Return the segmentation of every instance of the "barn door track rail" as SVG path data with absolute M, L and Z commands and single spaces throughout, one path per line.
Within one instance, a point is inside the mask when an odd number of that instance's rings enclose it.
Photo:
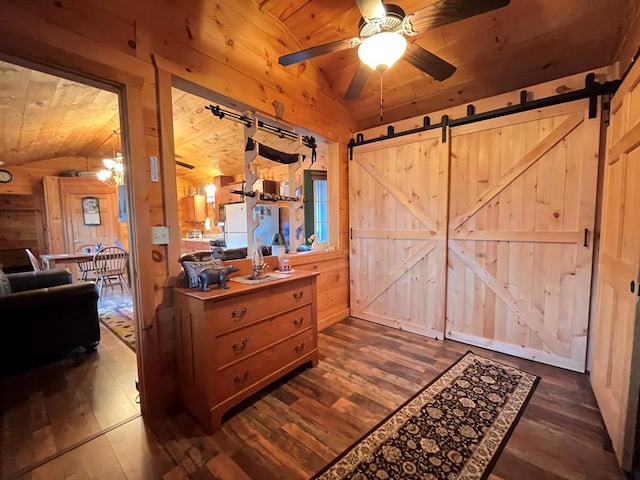
M 355 138 L 351 139 L 348 144 L 350 160 L 353 160 L 353 149 L 359 146 L 440 128 L 442 129 L 442 142 L 447 143 L 447 129 L 504 116 L 589 98 L 589 118 L 595 118 L 597 114 L 597 105 L 598 97 L 602 95 L 613 95 L 621 83 L 621 79 L 602 83 L 595 82 L 595 73 L 588 73 L 585 78 L 585 88 L 535 100 L 528 100 L 529 91 L 525 90 L 520 91 L 520 103 L 480 113 L 476 113 L 475 105 L 467 104 L 467 116 L 457 119 L 451 119 L 448 115 L 443 115 L 440 122 L 432 124 L 429 116 L 423 117 L 423 126 L 395 133 L 393 125 L 387 126 L 387 134 L 375 138 L 365 139 L 363 133 L 358 133 Z

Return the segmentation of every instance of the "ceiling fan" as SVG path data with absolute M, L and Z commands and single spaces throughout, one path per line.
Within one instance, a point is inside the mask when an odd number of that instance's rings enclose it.
M 391 67 L 398 59 L 402 58 L 417 68 L 439 81 L 447 79 L 456 71 L 456 67 L 443 59 L 412 42 L 407 42 L 405 36 L 415 36 L 428 29 L 435 28 L 509 5 L 510 0 L 439 0 L 407 16 L 401 7 L 393 4 L 385 4 L 380 0 L 354 0 L 362 15 L 358 26 L 359 36 L 336 41 L 295 52 L 279 58 L 279 64 L 286 66 L 307 60 L 321 55 L 358 47 L 358 54 L 361 61 L 343 97 L 346 100 L 353 100 L 359 96 L 373 69 L 382 72 Z

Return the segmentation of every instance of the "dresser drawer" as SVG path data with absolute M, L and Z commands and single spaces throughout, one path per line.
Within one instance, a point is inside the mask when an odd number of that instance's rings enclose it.
M 304 281 L 281 285 L 251 293 L 252 294 L 228 299 L 215 304 L 212 308 L 205 313 L 207 321 L 213 322 L 216 336 L 269 317 L 290 309 L 311 303 L 311 281 Z
M 253 324 L 241 329 L 232 331 L 217 338 L 216 343 L 216 364 L 219 369 L 232 362 L 245 358 L 262 349 L 283 339 L 306 330 L 312 327 L 312 310 L 310 304 L 290 312 Z
M 211 393 L 216 403 L 223 401 L 248 388 L 270 374 L 312 351 L 316 348 L 316 344 L 313 330 L 308 330 L 297 335 L 241 362 L 232 365 L 216 374 L 216 381 L 211 384 Z

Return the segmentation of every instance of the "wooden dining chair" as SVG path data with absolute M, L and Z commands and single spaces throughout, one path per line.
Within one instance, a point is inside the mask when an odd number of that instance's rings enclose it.
M 96 281 L 95 272 L 95 268 L 93 258 L 86 260 L 77 262 L 78 267 L 80 274 L 79 280 L 84 282 L 91 281 Z M 87 245 L 81 245 L 76 248 L 76 253 L 82 253 L 86 252 L 95 253 L 95 245 L 85 244 Z
M 43 268 L 40 262 L 30 249 L 26 248 L 25 251 L 28 257 L 34 271 L 39 271 L 43 270 Z
M 97 251 L 93 257 L 94 271 L 98 286 L 99 294 L 101 300 L 104 287 L 113 287 L 119 284 L 122 292 L 126 291 L 130 295 L 129 286 L 125 278 L 128 262 L 128 252 L 121 248 L 113 246 L 103 248 Z

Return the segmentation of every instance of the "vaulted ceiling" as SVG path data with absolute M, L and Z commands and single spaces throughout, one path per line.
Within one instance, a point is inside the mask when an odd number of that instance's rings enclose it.
M 118 96 L 114 93 L 48 74 L 0 61 L 0 160 L 6 165 L 16 165 L 55 158 L 74 156 L 92 158 L 112 157 L 115 137 L 113 133 L 119 129 Z
M 114 93 L 70 80 L 0 61 L 0 160 L 5 167 L 64 157 L 81 157 L 98 160 L 114 156 L 114 150 L 121 151 L 119 134 L 120 130 L 118 96 Z M 215 175 L 242 175 L 244 171 L 244 125 L 225 119 L 221 120 L 203 107 L 211 104 L 207 99 L 173 88 L 174 144 L 176 159 L 195 168 L 176 167 L 177 175 L 192 183 L 209 183 Z M 310 150 L 302 145 L 259 131 L 254 136 L 257 141 L 288 153 L 310 154 Z M 322 137 L 316 136 L 318 144 L 317 154 L 319 159 L 327 156 L 327 144 Z M 253 166 L 264 168 L 274 165 L 258 160 Z
M 380 121 L 380 75 L 373 72 L 358 99 L 344 102 L 357 120 L 358 130 L 419 115 L 594 68 L 610 64 L 627 27 L 634 0 L 512 0 L 508 6 L 430 30 L 410 39 L 456 66 L 458 70 L 445 81 L 439 82 L 402 60 L 383 75 L 384 121 Z M 6 63 L 0 61 L 0 161 L 10 166 L 56 157 L 77 156 L 100 158 L 112 155 L 113 131 L 120 128 L 116 94 Z M 174 94 L 175 146 L 178 159 L 199 166 L 195 171 L 178 168 L 178 174 L 194 180 L 219 174 L 235 175 L 242 172 L 243 138 L 241 125 L 217 119 L 202 108 L 209 102 L 177 90 Z M 282 22 L 305 48 L 356 36 L 360 13 L 353 0 L 254 0 L 261 10 Z M 337 98 L 343 96 L 359 63 L 357 48 L 316 57 L 312 60 L 282 68 L 303 70 L 313 61 L 327 79 Z M 409 14 L 437 0 L 394 0 Z M 300 147 L 284 144 L 281 149 L 289 151 Z M 283 54 L 299 49 L 284 45 Z
M 613 59 L 634 0 L 513 0 L 506 7 L 426 31 L 409 39 L 456 66 L 458 70 L 445 81 L 439 82 L 404 61 L 400 61 L 382 76 L 382 93 L 384 104 L 384 123 L 427 113 L 542 82 L 610 64 Z M 305 48 L 358 36 L 358 22 L 361 15 L 353 0 L 256 0 L 263 11 L 268 12 L 284 23 Z M 313 58 L 337 94 L 341 96 L 345 93 L 359 62 L 356 48 Z M 375 71 L 370 77 L 358 99 L 345 102 L 358 120 L 358 130 L 380 125 L 380 75 Z M 409 14 L 437 0 L 392 0 Z M 300 63 L 285 68 L 304 68 Z

